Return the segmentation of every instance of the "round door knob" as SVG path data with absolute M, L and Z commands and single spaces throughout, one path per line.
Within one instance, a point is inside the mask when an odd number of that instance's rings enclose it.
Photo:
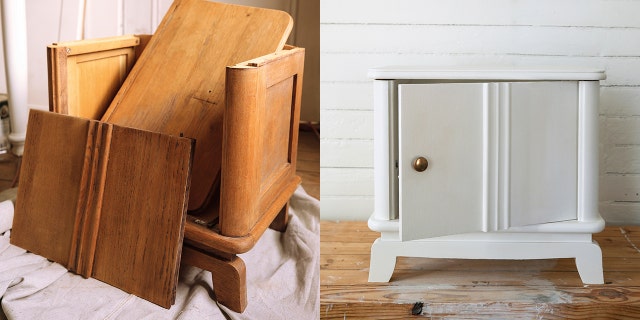
M 422 172 L 426 170 L 428 166 L 428 161 L 426 158 L 422 157 L 417 157 L 413 162 L 413 168 L 418 172 Z

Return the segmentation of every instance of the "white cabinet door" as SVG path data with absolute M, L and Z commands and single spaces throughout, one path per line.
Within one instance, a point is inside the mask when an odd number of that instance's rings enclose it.
M 399 190 L 400 236 L 403 241 L 437 236 L 479 231 L 483 228 L 482 198 L 483 194 L 483 109 L 488 100 L 488 84 L 476 83 L 462 84 L 400 84 L 398 90 Z M 412 164 L 417 157 L 424 157 L 428 162 L 428 168 L 421 172 L 415 170 Z
M 548 82 L 400 84 L 398 88 L 398 148 L 400 235 L 403 241 L 472 232 L 502 230 L 515 227 L 577 219 L 578 141 L 578 83 L 574 81 Z M 417 171 L 412 164 L 419 156 L 425 158 L 429 164 L 425 171 Z
M 508 89 L 508 101 L 500 101 L 506 104 L 510 114 L 510 121 L 509 206 L 509 226 L 513 227 L 560 221 L 577 219 L 578 107 L 578 84 L 574 81 L 558 81 L 554 82 L 533 82 L 511 83 L 504 86 Z

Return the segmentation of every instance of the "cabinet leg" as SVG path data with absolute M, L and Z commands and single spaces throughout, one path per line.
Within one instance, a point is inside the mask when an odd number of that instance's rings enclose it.
M 368 282 L 388 282 L 392 276 L 396 263 L 396 255 L 390 250 L 389 246 L 385 246 L 381 239 L 376 239 L 371 248 L 370 266 Z
M 246 278 L 246 268 L 242 259 L 236 257 L 230 261 L 223 261 L 219 266 L 218 270 L 212 271 L 212 279 L 215 296 L 217 301 L 236 312 L 243 312 L 247 305 Z
M 194 266 L 210 271 L 212 275 L 213 288 L 216 300 L 221 304 L 236 312 L 243 312 L 247 305 L 246 278 L 246 268 L 243 260 L 234 255 L 219 257 L 185 245 L 182 254 L 182 262 Z
M 577 250 L 578 253 L 575 260 L 578 272 L 583 283 L 588 284 L 604 284 L 602 261 L 602 253 L 601 249 L 597 243 L 593 242 L 582 246 L 581 250 Z
M 288 220 L 288 215 L 289 203 L 286 203 L 285 205 L 278 214 L 272 222 L 269 227 L 270 228 L 276 231 L 283 232 L 285 231 L 287 226 Z

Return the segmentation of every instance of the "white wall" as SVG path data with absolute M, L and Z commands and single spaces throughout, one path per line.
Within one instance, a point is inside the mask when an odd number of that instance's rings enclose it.
M 29 85 L 28 94 L 29 107 L 48 111 L 48 96 L 46 46 L 54 42 L 76 40 L 81 35 L 88 39 L 128 34 L 152 34 L 173 1 L 168 0 L 37 0 L 26 0 L 28 44 L 27 52 L 29 65 L 28 76 Z M 317 33 L 314 40 L 309 41 L 310 30 L 313 37 L 313 30 L 318 28 L 317 18 L 310 24 L 306 22 L 308 16 L 318 16 L 318 6 L 298 5 L 299 0 L 216 0 L 221 2 L 264 7 L 290 12 L 294 18 L 294 31 L 307 35 L 304 39 L 308 43 L 319 42 Z M 319 121 L 319 106 L 318 99 L 308 101 L 304 104 L 302 118 L 309 121 Z M 0 44 L 0 93 L 6 93 L 5 69 L 1 41 Z M 306 51 L 311 63 L 306 69 L 314 70 L 314 61 L 318 64 L 319 51 L 317 47 Z M 83 1 L 86 2 L 84 30 L 77 28 Z M 304 88 L 312 95 L 318 96 L 319 84 L 311 82 L 308 88 Z M 318 78 L 319 69 L 316 65 L 315 72 L 311 71 L 304 76 Z M 296 21 L 296 14 L 306 17 L 303 21 Z M 295 12 L 299 7 L 306 12 L 301 13 Z M 316 3 L 320 0 L 315 0 L 310 3 Z
M 640 2 L 621 0 L 519 0 L 497 0 L 487 1 L 465 0 L 351 0 L 321 0 L 321 214 L 323 219 L 366 219 L 372 213 L 373 201 L 372 82 L 365 76 L 369 67 L 387 65 L 472 65 L 481 64 L 522 66 L 533 65 L 584 66 L 606 69 L 607 79 L 601 83 L 600 130 L 600 212 L 609 223 L 640 223 L 640 18 Z

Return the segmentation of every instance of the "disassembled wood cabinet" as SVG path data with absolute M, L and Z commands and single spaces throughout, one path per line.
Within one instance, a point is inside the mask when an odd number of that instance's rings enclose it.
M 603 230 L 604 222 L 598 211 L 598 116 L 599 80 L 604 79 L 604 72 L 596 70 L 529 69 L 525 70 L 487 68 L 447 69 L 411 67 L 387 67 L 370 70 L 375 90 L 375 211 L 369 220 L 370 229 L 382 232 L 371 248 L 370 282 L 386 282 L 391 278 L 397 256 L 476 259 L 520 259 L 575 258 L 579 273 L 584 283 L 603 284 L 602 255 L 599 245 L 592 241 L 591 234 Z
M 179 261 L 212 271 L 216 300 L 235 311 L 243 312 L 247 304 L 245 263 L 236 255 L 249 251 L 268 227 L 283 231 L 287 221 L 287 203 L 301 180 L 296 174 L 297 145 L 304 58 L 304 49 L 283 45 L 292 27 L 292 19 L 285 12 L 195 0 L 176 0 L 153 36 L 129 36 L 54 44 L 48 48 L 50 79 L 51 112 L 32 111 L 29 120 L 11 243 L 51 259 L 84 276 L 99 279 L 164 307 L 174 304 Z

